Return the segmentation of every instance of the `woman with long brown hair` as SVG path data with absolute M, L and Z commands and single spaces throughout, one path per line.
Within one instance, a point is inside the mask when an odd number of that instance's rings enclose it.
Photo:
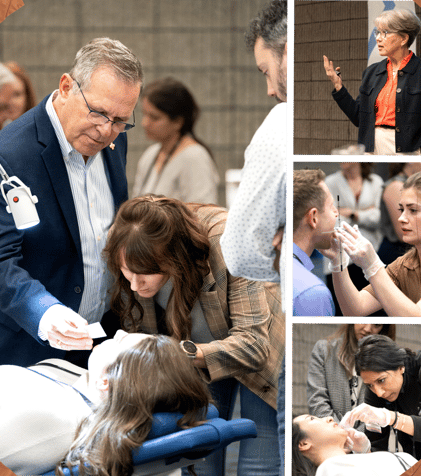
M 403 241 L 413 246 L 406 254 L 397 259 L 385 269 L 372 244 L 362 236 L 358 229 L 350 226 L 346 223 L 333 234 L 332 245 L 329 250 L 323 250 L 323 254 L 330 259 L 335 293 L 344 315 L 355 316 L 366 316 L 383 308 L 388 316 L 411 317 L 421 317 L 421 277 L 420 273 L 421 237 L 421 171 L 410 176 L 403 185 L 399 204 L 400 212 L 399 222 L 403 233 Z M 360 291 L 355 287 L 349 276 L 346 265 L 347 255 L 362 269 L 366 278 L 371 283 Z M 343 253 L 338 242 L 342 241 Z
M 389 174 L 389 179 L 384 183 L 383 187 L 382 199 L 380 205 L 380 231 L 383 236 L 383 240 L 378 251 L 379 257 L 386 265 L 394 261 L 408 250 L 409 246 L 403 240 L 403 234 L 399 220 L 400 215 L 399 206 L 399 200 L 402 187 L 407 178 L 417 172 L 421 171 L 421 162 L 407 163 L 397 163 L 393 162 L 388 164 Z
M 0 378 L 6 391 L 0 396 L 0 460 L 17 474 L 42 474 L 57 465 L 56 474 L 63 474 L 60 468 L 80 465 L 79 474 L 93 476 L 131 474 L 132 464 L 131 450 L 144 442 L 151 428 L 153 415 L 157 412 L 180 412 L 184 415 L 177 424 L 183 428 L 196 426 L 204 420 L 211 397 L 207 388 L 175 340 L 169 337 L 126 332 L 119 330 L 114 337 L 96 346 L 90 356 L 87 370 L 57 359 L 43 361 L 29 368 L 6 365 L 0 366 Z M 84 463 L 89 464 L 89 471 L 85 468 Z
M 100 405 L 79 426 L 74 442 L 70 450 L 56 470 L 59 475 L 63 474 L 59 467 L 71 467 L 79 463 L 79 474 L 93 476 L 105 474 L 112 476 L 129 475 L 133 471 L 132 450 L 144 442 L 152 426 L 153 414 L 159 412 L 179 412 L 184 415 L 178 423 L 181 428 L 197 426 L 205 417 L 210 398 L 207 388 L 203 384 L 174 339 L 161 335 L 144 337 L 138 345 L 119 355 L 115 361 L 106 369 L 102 382 L 106 394 Z M 108 354 L 110 350 L 106 343 L 102 354 Z M 91 368 L 96 363 L 90 362 Z M 84 468 L 87 463 L 89 469 Z
M 318 340 L 313 348 L 309 362 L 307 382 L 307 392 L 308 406 L 310 414 L 319 417 L 331 416 L 338 424 L 345 414 L 363 402 L 364 392 L 362 381 L 355 371 L 355 354 L 358 349 L 358 343 L 364 336 L 374 334 L 383 334 L 395 340 L 396 328 L 395 324 L 342 324 L 337 331 L 326 339 Z M 363 426 L 361 423 L 356 429 L 361 430 Z
M 179 340 L 203 378 L 208 382 L 222 418 L 231 419 L 236 393 L 240 387 L 242 416 L 254 420 L 258 428 L 258 438 L 241 442 L 239 468 L 241 474 L 279 475 L 279 449 L 277 443 L 276 402 L 276 385 L 282 359 L 284 344 L 284 325 L 281 313 L 279 284 L 261 283 L 231 276 L 223 260 L 219 240 L 223 232 L 227 214 L 225 210 L 217 207 L 183 203 L 174 199 L 147 196 L 132 199 L 124 203 L 118 212 L 104 251 L 108 265 L 116 280 L 111 303 L 113 310 L 120 316 L 123 328 L 148 333 L 161 333 L 171 335 Z M 224 459 L 220 453 L 207 459 L 200 474 L 224 475 Z

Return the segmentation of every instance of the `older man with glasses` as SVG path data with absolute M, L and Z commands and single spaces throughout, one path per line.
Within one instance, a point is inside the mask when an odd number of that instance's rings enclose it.
M 16 230 L 12 218 L 6 211 L 4 202 L 0 208 L 1 237 L 0 241 L 0 364 L 29 365 L 45 358 L 58 357 L 83 365 L 93 342 L 86 329 L 86 324 L 100 321 L 109 310 L 108 295 L 110 277 L 101 256 L 108 230 L 114 218 L 115 211 L 128 197 L 125 168 L 127 147 L 126 131 L 135 126 L 134 111 L 141 90 L 143 76 L 141 64 L 131 51 L 118 41 L 99 37 L 86 45 L 77 53 L 72 70 L 62 75 L 58 89 L 0 133 L 0 162 L 10 176 L 16 176 L 24 182 L 38 198 L 37 209 L 41 222 L 33 228 L 23 231 Z

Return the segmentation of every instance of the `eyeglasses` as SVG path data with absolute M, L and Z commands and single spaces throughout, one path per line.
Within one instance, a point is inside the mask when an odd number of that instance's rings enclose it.
M 379 36 L 382 39 L 386 39 L 387 35 L 390 34 L 395 33 L 399 33 L 396 31 L 392 31 L 382 30 L 374 29 L 374 33 L 376 40 Z
M 96 125 L 103 125 L 111 121 L 111 127 L 117 132 L 126 132 L 135 127 L 135 116 L 133 110 L 133 124 L 126 123 L 121 121 L 112 121 L 105 115 L 93 110 L 89 105 L 84 95 L 79 83 L 76 79 L 75 81 L 78 86 L 86 104 L 89 110 L 87 118 L 90 122 Z

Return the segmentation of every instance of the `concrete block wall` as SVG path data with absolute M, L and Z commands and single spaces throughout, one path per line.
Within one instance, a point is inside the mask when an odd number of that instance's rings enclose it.
M 325 72 L 323 65 L 323 54 L 332 60 L 335 67 L 340 66 L 344 84 L 353 97 L 357 97 L 362 74 L 367 65 L 367 42 L 368 20 L 367 1 L 309 1 L 295 0 L 294 103 L 294 154 L 319 154 L 330 155 L 331 149 L 357 142 L 358 129 L 352 124 L 336 104 L 331 95 L 332 85 Z M 417 51 L 420 52 L 420 39 L 417 38 Z M 420 15 L 421 9 L 416 5 L 417 14 Z
M 171 75 L 184 82 L 192 91 L 202 109 L 196 132 L 211 148 L 215 156 L 221 179 L 219 204 L 225 205 L 224 178 L 227 168 L 242 168 L 244 150 L 274 102 L 266 96 L 266 84 L 262 75 L 258 73 L 253 54 L 246 50 L 243 39 L 246 27 L 266 2 L 262 0 L 127 0 L 120 2 L 113 0 L 25 0 L 25 6 L 6 19 L 0 26 L 0 61 L 15 60 L 26 69 L 34 83 L 38 101 L 57 88 L 61 74 L 69 70 L 78 49 L 94 37 L 107 36 L 120 40 L 140 58 L 144 66 L 146 83 L 158 77 Z M 138 159 L 149 143 L 140 127 L 141 111 L 139 106 L 135 110 L 137 126 L 128 134 L 129 144 L 127 175 L 131 189 Z
M 354 97 L 357 93 L 362 72 L 367 60 L 367 45 L 365 39 L 367 35 L 367 2 L 359 1 L 346 2 L 328 1 L 304 1 L 296 0 L 295 5 L 294 109 L 294 154 L 330 154 L 331 148 L 357 141 L 357 130 L 337 106 L 331 97 L 331 82 L 327 79 L 323 65 L 323 54 L 336 64 L 341 66 L 342 77 L 347 88 Z
M 293 414 L 299 415 L 308 412 L 306 390 L 308 363 L 314 345 L 318 340 L 326 338 L 337 330 L 339 326 L 338 324 L 293 324 L 293 343 L 292 347 L 293 369 L 292 376 L 293 380 L 292 397 L 293 406 L 292 408 Z M 398 324 L 396 327 L 396 341 L 400 346 L 407 347 L 415 351 L 421 350 L 421 325 L 417 324 Z

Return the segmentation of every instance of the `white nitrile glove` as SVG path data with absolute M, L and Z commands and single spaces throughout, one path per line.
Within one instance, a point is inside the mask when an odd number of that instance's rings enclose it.
M 378 256 L 371 242 L 362 236 L 358 229 L 358 225 L 351 226 L 344 221 L 342 225 L 337 231 L 340 241 L 342 242 L 343 248 L 355 264 L 362 268 L 364 275 L 367 280 L 376 274 L 384 265 Z
M 368 453 L 371 448 L 371 444 L 369 439 L 364 433 L 352 428 L 347 429 L 348 433 L 347 441 L 344 449 L 348 449 L 355 453 L 360 453 L 358 454 Z
M 377 423 L 381 427 L 385 427 L 390 425 L 390 413 L 387 409 L 374 407 L 363 403 L 358 406 L 351 411 L 346 413 L 339 424 L 341 426 L 346 429 L 352 428 L 357 420 L 361 421 L 365 423 Z
M 331 246 L 329 250 L 329 254 L 322 253 L 329 258 L 328 269 L 333 273 L 338 273 L 344 270 L 348 266 L 349 262 L 349 258 L 347 254 L 343 251 L 341 253 L 341 244 L 338 238 L 333 237 L 331 240 Z

